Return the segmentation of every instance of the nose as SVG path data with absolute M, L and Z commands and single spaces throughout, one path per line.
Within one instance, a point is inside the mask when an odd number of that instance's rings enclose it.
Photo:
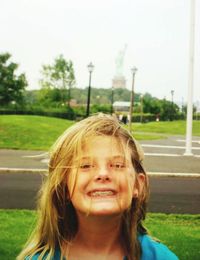
M 101 166 L 103 167 L 98 167 L 97 171 L 95 175 L 95 181 L 102 182 L 107 182 L 111 181 L 111 178 L 109 170 L 106 166 Z

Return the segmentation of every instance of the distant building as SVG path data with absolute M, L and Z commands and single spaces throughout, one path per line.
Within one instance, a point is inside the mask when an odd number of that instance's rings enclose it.
M 113 104 L 114 112 L 118 112 L 126 114 L 130 111 L 130 102 L 128 101 L 115 101 Z M 141 106 L 141 103 L 139 102 L 134 101 L 134 107 Z
M 115 101 L 113 104 L 114 111 L 119 112 L 128 112 L 130 109 L 130 102 L 124 101 Z

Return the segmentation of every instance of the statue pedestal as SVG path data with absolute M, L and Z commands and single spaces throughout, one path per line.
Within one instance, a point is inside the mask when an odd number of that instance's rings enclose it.
M 117 88 L 121 88 L 125 89 L 126 87 L 126 80 L 124 76 L 115 76 L 112 81 L 112 86 L 115 90 Z

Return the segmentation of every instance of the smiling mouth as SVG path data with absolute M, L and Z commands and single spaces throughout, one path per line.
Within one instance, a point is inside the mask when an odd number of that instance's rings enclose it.
M 111 190 L 107 190 L 103 191 L 95 191 L 89 192 L 89 196 L 92 197 L 108 197 L 116 195 L 116 192 L 115 192 Z

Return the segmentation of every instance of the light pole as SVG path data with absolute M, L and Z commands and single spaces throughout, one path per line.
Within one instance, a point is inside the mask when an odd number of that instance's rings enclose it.
M 171 90 L 172 102 L 173 105 L 173 102 L 174 90 Z
M 91 61 L 88 66 L 86 67 L 88 67 L 89 75 L 89 82 L 88 93 L 87 102 L 86 117 L 88 117 L 90 113 L 90 100 L 91 86 L 91 75 L 93 71 L 94 67 L 94 66 Z
M 132 119 L 133 108 L 134 102 L 134 83 L 135 75 L 137 71 L 137 69 L 138 68 L 134 67 L 131 69 L 132 75 L 132 87 L 131 92 L 130 105 L 129 120 L 129 130 L 131 133 Z
M 172 103 L 171 104 L 171 119 L 173 122 L 173 102 L 174 90 L 171 90 Z
M 143 96 L 141 93 L 140 99 L 141 105 L 140 114 L 141 112 L 140 117 L 140 121 L 142 124 L 143 120 Z
M 193 106 L 193 89 L 194 69 L 194 57 L 195 37 L 195 0 L 191 0 L 190 9 L 190 40 L 189 45 L 190 43 L 189 58 L 189 68 L 188 87 L 188 92 L 187 109 L 187 113 L 186 132 L 186 144 L 185 151 L 184 155 L 191 156 L 192 154 L 192 134 Z
M 68 107 L 70 107 L 71 93 L 71 86 L 72 82 L 70 81 L 69 80 L 69 84 L 68 88 L 69 86 L 68 93 Z
M 114 94 L 114 89 L 112 86 L 111 91 L 111 115 L 112 115 L 114 111 L 113 110 Z

